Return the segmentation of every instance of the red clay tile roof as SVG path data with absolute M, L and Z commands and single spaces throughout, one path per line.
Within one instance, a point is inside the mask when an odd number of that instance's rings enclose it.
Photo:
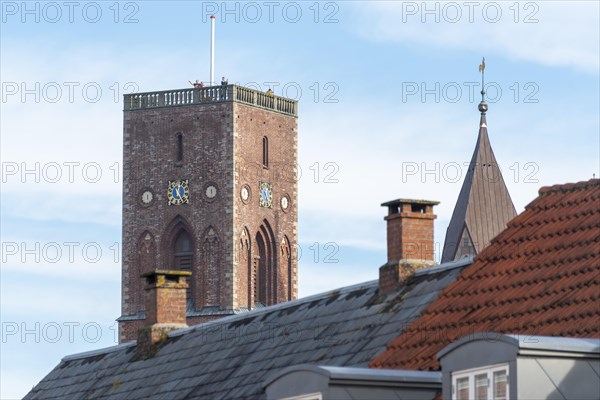
M 537 199 L 530 203 L 523 212 L 512 220 L 507 226 L 476 259 L 472 265 L 464 269 L 456 282 L 447 287 L 439 298 L 428 306 L 419 317 L 398 337 L 388 344 L 387 350 L 372 361 L 370 367 L 377 368 L 439 370 L 436 353 L 455 340 L 474 332 L 492 331 L 496 332 L 545 336 L 600 337 L 600 179 L 590 181 L 541 188 Z

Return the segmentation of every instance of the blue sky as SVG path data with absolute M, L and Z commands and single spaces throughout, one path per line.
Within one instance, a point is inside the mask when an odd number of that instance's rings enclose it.
M 113 345 L 120 298 L 122 93 L 188 87 L 188 80 L 209 80 L 209 14 L 217 15 L 216 75 L 243 85 L 258 87 L 299 99 L 299 182 L 300 296 L 376 278 L 379 266 L 385 262 L 385 227 L 381 202 L 401 197 L 438 200 L 435 241 L 441 244 L 466 170 L 454 168 L 470 160 L 477 136 L 479 91 L 477 66 L 485 55 L 490 108 L 487 118 L 491 142 L 518 212 L 535 197 L 540 186 L 585 180 L 600 174 L 599 107 L 599 7 L 597 2 L 467 2 L 211 2 L 188 1 L 74 2 L 71 9 L 62 2 L 3 2 L 0 40 L 2 189 L 1 196 L 2 239 L 1 300 L 2 336 L 0 398 L 20 398 L 67 354 Z

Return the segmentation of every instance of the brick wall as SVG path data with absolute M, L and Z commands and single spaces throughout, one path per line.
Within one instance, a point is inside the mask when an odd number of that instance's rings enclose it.
M 186 324 L 186 290 L 189 286 L 186 282 L 186 278 L 191 273 L 180 271 L 170 271 L 168 272 L 150 272 L 146 274 L 146 279 L 150 280 L 145 289 L 146 316 L 145 325 L 160 324 Z
M 273 280 L 276 285 L 274 303 L 297 297 L 297 262 L 293 256 L 288 264 L 283 247 L 295 250 L 297 242 L 297 183 L 293 176 L 297 160 L 297 118 L 233 102 L 224 102 L 131 111 L 124 112 L 123 161 L 124 165 L 123 188 L 123 211 L 122 316 L 134 316 L 144 310 L 143 282 L 140 274 L 157 268 L 173 269 L 174 241 L 180 229 L 185 229 L 191 237 L 192 259 L 190 286 L 194 307 L 199 310 L 206 306 L 217 306 L 226 311 L 252 306 L 249 294 L 251 275 L 250 263 L 256 253 L 256 234 L 266 220 L 272 231 L 276 245 L 275 252 L 278 263 Z M 175 206 L 167 205 L 168 180 L 189 179 L 190 204 Z M 273 207 L 269 209 L 258 207 L 258 181 L 269 181 L 273 186 Z M 136 320 L 120 321 L 120 340 L 135 339 L 141 324 Z M 269 136 L 270 169 L 262 169 L 262 138 Z M 183 135 L 183 161 L 178 161 L 177 134 Z M 251 194 L 247 202 L 242 201 L 240 194 L 243 185 L 248 185 Z M 142 203 L 141 198 L 144 191 L 152 191 L 153 199 L 150 204 Z M 287 211 L 282 210 L 280 200 L 284 193 L 291 200 Z M 206 189 L 209 185 L 217 187 L 217 194 L 213 199 L 207 196 Z M 215 317 L 188 318 L 188 324 L 211 319 Z M 242 236 L 246 237 L 248 247 L 244 252 Z
M 235 104 L 235 144 L 234 231 L 237 249 L 235 260 L 236 265 L 234 279 L 236 283 L 234 296 L 235 306 L 249 307 L 253 305 L 249 303 L 249 265 L 256 254 L 256 235 L 265 220 L 273 231 L 276 246 L 275 255 L 279 263 L 274 280 L 276 284 L 276 293 L 273 303 L 295 299 L 297 295 L 297 259 L 295 255 L 297 239 L 297 119 L 289 116 L 240 104 Z M 259 181 L 271 183 L 273 196 L 272 208 L 259 207 Z M 269 139 L 269 168 L 262 167 L 262 140 L 265 135 Z M 244 186 L 250 189 L 250 198 L 244 202 L 240 193 Z M 250 254 L 241 246 L 246 236 L 249 236 Z M 289 197 L 289 206 L 284 210 L 280 202 L 283 196 Z M 289 248 L 289 255 L 284 248 Z M 290 263 L 286 262 L 288 254 Z
M 379 287 L 380 293 L 385 294 L 395 291 L 416 271 L 434 264 L 434 221 L 436 216 L 433 212 L 433 206 L 439 204 L 438 202 L 419 200 L 400 199 L 381 204 L 388 207 L 388 214 L 385 218 L 387 225 L 387 240 L 388 258 L 387 263 L 379 268 Z
M 419 203 L 411 203 L 407 200 L 403 202 L 399 200 L 400 203 L 394 204 L 390 207 L 391 210 L 385 218 L 387 222 L 387 236 L 388 262 L 397 262 L 401 260 L 409 260 L 434 261 L 434 220 L 436 216 L 433 212 L 433 205 L 422 205 Z

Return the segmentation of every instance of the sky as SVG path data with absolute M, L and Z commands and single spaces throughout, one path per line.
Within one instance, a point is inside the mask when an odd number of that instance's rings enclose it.
M 40 2 L 2 1 L 0 30 L 1 234 L 0 307 L 2 327 L 0 399 L 21 398 L 57 364 L 63 356 L 116 344 L 116 319 L 120 312 L 120 264 L 122 180 L 122 94 L 190 87 L 187 80 L 209 81 L 210 14 L 216 16 L 216 77 L 226 76 L 231 82 L 299 100 L 299 293 L 301 297 L 376 278 L 386 260 L 385 201 L 400 198 L 438 200 L 435 240 L 440 249 L 478 135 L 481 58 L 486 60 L 487 121 L 490 140 L 517 211 L 521 212 L 543 186 L 586 180 L 600 176 L 599 2 L 593 1 L 466 2 L 334 1 L 268 1 L 248 2 L 154 1 Z

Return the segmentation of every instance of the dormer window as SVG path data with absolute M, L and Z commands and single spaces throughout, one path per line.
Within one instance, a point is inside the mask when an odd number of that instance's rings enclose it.
M 598 371 L 589 363 L 600 360 L 600 339 L 592 339 L 506 334 L 494 332 L 476 332 L 468 335 L 448 345 L 437 353 L 443 375 L 442 391 L 444 399 L 460 400 L 466 399 L 499 400 L 534 399 L 598 399 L 598 385 L 582 385 L 581 382 L 598 382 Z
M 462 371 L 458 371 L 452 374 L 452 400 L 508 400 L 508 365 L 504 364 L 485 368 Z

